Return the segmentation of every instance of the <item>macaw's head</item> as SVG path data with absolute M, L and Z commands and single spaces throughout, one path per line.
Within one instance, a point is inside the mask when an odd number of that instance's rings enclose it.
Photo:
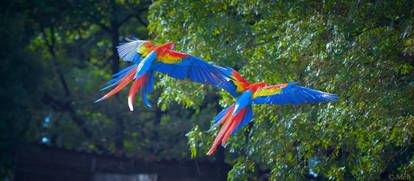
M 268 85 L 267 84 L 266 82 L 257 82 L 259 83 L 254 83 L 249 85 L 248 89 L 253 91 L 253 93 L 259 89 L 260 88 L 262 88 Z

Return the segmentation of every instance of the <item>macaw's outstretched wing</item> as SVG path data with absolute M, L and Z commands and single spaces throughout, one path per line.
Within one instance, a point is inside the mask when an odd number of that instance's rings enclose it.
M 154 70 L 162 73 L 174 78 L 185 80 L 189 80 L 195 82 L 209 84 L 219 87 L 223 88 L 228 86 L 226 78 L 230 78 L 231 73 L 226 69 L 218 66 L 212 65 L 196 57 L 187 54 L 176 52 L 172 50 L 168 50 L 158 54 L 157 57 L 156 63 L 154 66 Z
M 120 44 L 121 45 L 117 46 L 119 57 L 120 57 L 125 61 L 129 61 L 137 64 L 141 61 L 143 57 L 146 57 L 152 50 L 156 48 L 157 47 L 150 42 L 141 40 L 139 40 L 133 36 L 133 39 L 125 38 L 128 42 Z
M 299 86 L 295 86 L 296 82 L 292 83 L 289 83 L 270 86 L 267 86 L 263 88 L 258 90 L 253 94 L 252 99 L 252 104 L 293 104 L 310 103 L 327 101 L 337 101 L 338 97 L 334 94 L 332 94 Z

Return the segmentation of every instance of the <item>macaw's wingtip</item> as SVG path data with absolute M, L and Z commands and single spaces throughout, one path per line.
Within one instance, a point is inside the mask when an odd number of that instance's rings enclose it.
M 290 86 L 295 85 L 300 83 L 298 82 L 291 82 L 287 84 L 289 85 L 287 86 Z
M 214 126 L 210 127 L 210 129 L 206 131 L 208 132 L 213 131 L 211 130 L 215 130 L 213 129 L 217 126 L 216 125 L 212 125 Z
M 340 97 L 334 96 L 331 96 L 327 97 L 328 100 L 332 102 L 337 102 L 339 98 Z
M 95 101 L 94 103 L 97 103 L 103 101 L 106 97 L 105 96 Z
M 321 96 L 323 99 L 323 101 L 330 102 L 337 102 L 339 98 L 336 94 L 327 93 L 323 93 Z
M 111 87 L 109 86 L 107 87 L 106 87 L 99 89 L 99 91 L 103 91 Z

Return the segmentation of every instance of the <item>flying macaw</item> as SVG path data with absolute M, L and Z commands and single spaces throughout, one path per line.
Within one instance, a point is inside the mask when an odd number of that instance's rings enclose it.
M 226 81 L 231 75 L 230 71 L 221 67 L 210 64 L 193 56 L 187 54 L 174 51 L 175 43 L 169 42 L 160 46 L 156 46 L 150 42 L 136 39 L 134 36 L 132 40 L 127 38 L 128 43 L 124 43 L 117 47 L 119 56 L 125 61 L 130 61 L 134 64 L 113 75 L 114 79 L 106 83 L 108 84 L 112 84 L 100 90 L 105 90 L 116 85 L 116 87 L 101 98 L 94 102 L 98 102 L 108 98 L 118 92 L 133 80 L 135 80 L 130 89 L 128 99 L 128 105 L 131 111 L 133 111 L 133 99 L 139 87 L 142 87 L 140 92 L 144 102 L 149 107 L 151 107 L 145 95 L 151 93 L 154 76 L 154 71 L 160 72 L 174 78 L 190 80 L 194 82 L 210 84 L 214 85 L 218 87 L 222 87 L 227 85 Z
M 252 84 L 248 82 L 236 71 L 230 68 L 226 68 L 232 73 L 231 77 L 234 79 L 228 79 L 228 83 L 232 85 L 224 88 L 227 91 L 234 97 L 238 97 L 237 101 L 220 112 L 214 119 L 212 123 L 213 125 L 210 130 L 221 124 L 223 124 L 216 137 L 210 149 L 207 153 L 207 155 L 212 155 L 220 142 L 224 145 L 228 138 L 244 126 L 248 124 L 253 117 L 252 104 L 293 104 L 310 103 L 326 101 L 337 101 L 337 95 L 298 86 L 296 86 L 296 82 L 269 86 L 264 82 L 254 83 Z

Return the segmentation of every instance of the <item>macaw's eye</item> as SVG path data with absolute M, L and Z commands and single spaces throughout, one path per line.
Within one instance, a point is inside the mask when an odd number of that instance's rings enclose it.
M 171 50 L 174 50 L 175 49 L 175 45 L 174 42 L 171 46 Z

